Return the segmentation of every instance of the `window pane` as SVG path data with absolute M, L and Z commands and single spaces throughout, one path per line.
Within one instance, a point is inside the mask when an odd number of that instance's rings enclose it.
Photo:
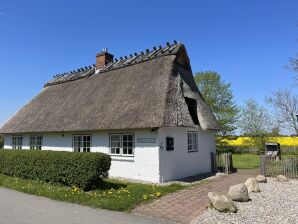
M 120 147 L 120 141 L 118 142 L 111 142 L 111 147 Z
M 111 141 L 120 141 L 120 135 L 111 135 Z
M 133 135 L 128 135 L 128 139 L 129 141 L 133 141 Z

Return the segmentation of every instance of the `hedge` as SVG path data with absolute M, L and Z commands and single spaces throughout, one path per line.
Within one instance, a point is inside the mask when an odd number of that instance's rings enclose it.
M 102 153 L 89 153 L 67 152 L 47 151 L 25 150 L 6 150 L 0 149 L 0 173 L 6 175 L 20 177 L 20 178 L 37 180 L 69 186 L 76 186 L 86 190 L 99 182 L 102 177 L 107 177 L 111 164 L 111 160 L 110 156 Z

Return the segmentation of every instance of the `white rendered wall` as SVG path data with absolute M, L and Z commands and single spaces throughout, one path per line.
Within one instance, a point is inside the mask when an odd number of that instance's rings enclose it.
M 199 174 L 207 173 L 211 172 L 211 158 L 210 153 L 213 152 L 215 153 L 215 136 L 213 131 L 202 131 L 198 128 L 159 128 L 159 138 L 160 142 L 163 146 L 163 148 L 160 152 L 160 162 L 161 178 L 160 182 L 164 182 L 174 180 Z M 198 152 L 188 152 L 187 143 L 187 131 L 198 131 Z M 166 151 L 165 146 L 166 141 L 166 137 L 174 137 L 174 141 L 175 147 L 173 151 Z
M 78 134 L 88 134 L 92 135 L 92 143 L 91 152 L 100 152 L 109 154 L 109 133 L 134 133 L 135 141 L 134 156 L 132 157 L 112 156 L 112 164 L 108 175 L 115 177 L 120 177 L 136 179 L 153 182 L 159 182 L 160 179 L 159 174 L 159 158 L 158 135 L 158 131 L 144 130 L 137 130 L 133 131 L 128 131 L 106 132 L 108 131 L 97 132 L 75 133 Z M 43 143 L 42 150 L 67 151 L 73 151 L 73 133 L 49 133 L 45 134 L 42 134 L 43 138 Z M 12 135 L 5 135 L 5 149 L 12 149 Z M 156 143 L 138 143 L 137 138 L 154 138 Z M 29 149 L 29 135 L 23 135 L 23 145 L 22 149 Z
M 110 171 L 110 176 L 137 179 L 154 182 L 163 182 L 177 179 L 202 173 L 207 173 L 211 171 L 211 165 L 210 152 L 215 152 L 215 141 L 214 132 L 210 131 L 202 131 L 198 128 L 161 128 L 156 131 L 146 130 L 142 130 L 128 131 L 135 134 L 135 142 L 134 157 L 122 157 L 112 156 L 112 165 Z M 73 133 L 53 133 L 49 134 L 43 134 L 43 145 L 42 150 L 69 151 L 73 151 L 72 141 Z M 109 153 L 109 134 L 114 132 L 103 131 L 99 132 L 76 133 L 79 134 L 92 134 L 92 143 L 91 152 L 96 152 Z M 198 131 L 198 152 L 187 152 L 187 131 Z M 165 151 L 165 143 L 166 137 L 174 137 L 175 141 L 175 147 L 174 151 Z M 12 135 L 5 135 L 5 149 L 12 149 Z M 156 143 L 138 143 L 137 138 L 156 138 Z M 29 135 L 23 135 L 23 149 L 29 149 Z M 115 133 L 125 133 L 125 131 L 118 131 Z M 159 145 L 163 145 L 162 150 Z
M 112 165 L 109 174 L 114 177 L 122 177 L 154 182 L 159 182 L 159 151 L 157 135 L 157 131 L 152 132 L 150 130 L 146 131 L 129 131 L 129 133 L 134 133 L 135 139 L 134 157 L 130 157 L 112 156 Z M 114 132 L 107 132 L 94 134 L 93 135 L 92 151 L 97 152 L 109 153 L 109 134 Z M 155 138 L 157 142 L 153 143 L 138 143 L 137 138 Z M 113 133 L 119 133 L 118 131 Z M 126 133 L 125 131 L 121 133 Z

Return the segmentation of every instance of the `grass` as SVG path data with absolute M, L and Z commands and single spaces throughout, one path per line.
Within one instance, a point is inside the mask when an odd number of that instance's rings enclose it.
M 232 157 L 233 163 L 233 167 L 237 169 L 254 169 L 259 168 L 260 163 L 260 159 L 259 155 L 251 154 L 233 154 Z
M 0 186 L 3 187 L 20 191 L 34 195 L 44 196 L 56 200 L 80 204 L 92 207 L 118 211 L 129 211 L 137 205 L 141 203 L 146 203 L 170 193 L 183 189 L 183 186 L 176 184 L 165 186 L 158 186 L 154 184 L 143 184 L 119 181 L 120 180 L 104 179 L 99 188 L 86 192 L 76 187 L 69 187 L 51 184 L 39 181 L 21 179 L 16 177 L 12 177 L 4 175 L 0 175 Z
M 260 164 L 260 156 L 255 154 L 232 154 L 233 163 L 233 167 L 237 169 L 254 169 L 259 168 Z M 294 155 L 282 154 L 282 158 L 289 157 L 293 156 Z

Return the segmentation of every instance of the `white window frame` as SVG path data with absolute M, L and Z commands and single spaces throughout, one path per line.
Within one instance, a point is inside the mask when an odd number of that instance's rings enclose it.
M 39 135 L 33 135 L 35 136 L 31 135 L 33 136 L 29 136 L 29 144 L 30 150 L 41 150 L 43 145 L 43 136 Z M 39 138 L 39 143 L 38 141 Z
M 110 133 L 109 136 L 109 141 L 110 155 L 115 156 L 128 157 L 132 157 L 134 156 L 135 142 L 135 137 L 134 133 Z M 120 143 L 118 147 L 116 146 L 112 146 L 112 138 L 113 136 L 117 136 L 120 137 Z M 132 140 L 129 140 L 128 137 L 129 136 L 132 136 Z M 115 153 L 117 149 L 119 149 L 119 153 Z M 131 150 L 131 154 L 128 154 L 129 150 Z M 124 138 L 124 136 L 127 136 L 126 141 Z M 129 143 L 131 143 L 131 146 L 129 146 Z M 114 154 L 113 152 L 111 152 L 115 150 Z M 117 144 L 117 141 L 113 141 L 116 142 Z M 115 149 L 113 150 L 113 147 Z
M 197 152 L 198 150 L 198 132 L 194 131 L 188 131 L 187 134 L 187 140 L 188 152 Z
M 12 149 L 18 150 L 22 150 L 23 144 L 23 136 L 12 136 Z
M 92 144 L 92 135 L 88 134 L 76 134 L 78 135 L 73 135 L 73 151 L 76 152 L 91 152 Z M 90 141 L 85 140 L 84 138 L 87 138 L 90 137 Z M 77 138 L 81 139 L 78 141 L 76 141 L 76 137 Z M 78 147 L 77 144 L 77 143 L 79 143 Z M 85 144 L 90 143 L 87 145 Z

